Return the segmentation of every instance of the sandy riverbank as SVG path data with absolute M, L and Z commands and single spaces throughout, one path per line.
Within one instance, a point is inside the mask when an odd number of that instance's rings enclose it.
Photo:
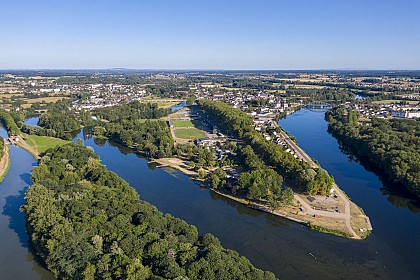
M 9 147 L 6 143 L 6 141 L 5 140 L 4 149 L 4 154 L 3 156 L 0 160 L 0 182 L 2 182 L 6 175 L 9 170 L 10 166 L 10 156 L 9 152 L 10 148 Z
M 262 203 L 257 203 L 220 191 L 211 189 L 213 192 L 258 210 L 262 211 L 303 224 L 307 225 L 314 229 L 324 232 L 347 237 L 353 239 L 362 239 L 368 236 L 366 233 L 360 232 L 361 228 L 371 229 L 368 223 L 368 219 L 356 205 L 348 199 L 346 195 L 335 185 L 338 195 L 342 201 L 344 211 L 341 213 L 337 213 L 329 211 L 315 210 L 312 204 L 308 203 L 304 195 L 295 194 L 292 204 L 273 211 L 266 205 Z M 161 165 L 158 167 L 170 167 L 178 170 L 192 177 L 197 177 L 198 173 L 192 170 L 185 161 L 177 158 L 162 158 L 151 160 Z
M 190 168 L 185 161 L 182 160 L 177 158 L 161 158 L 159 159 L 155 159 L 151 160 L 151 162 L 155 162 L 161 165 L 157 166 L 160 167 L 170 167 L 178 170 L 188 175 L 193 177 L 197 177 L 199 173 L 195 171 Z
M 24 140 L 22 136 L 18 135 L 20 136 L 15 137 L 15 139 L 18 138 L 18 141 L 15 141 L 12 143 L 22 148 L 27 151 L 32 155 L 33 155 L 36 160 L 39 160 L 40 158 L 40 157 L 37 151 L 36 151 Z

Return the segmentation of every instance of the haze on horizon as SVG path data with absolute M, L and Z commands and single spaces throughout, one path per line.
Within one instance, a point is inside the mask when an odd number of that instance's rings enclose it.
M 85 69 L 108 68 L 157 69 L 311 69 L 420 69 L 420 16 L 420 1 L 412 0 L 391 1 L 333 0 L 313 1 L 271 0 L 261 1 L 233 0 L 195 1 L 191 0 L 169 1 L 162 0 L 146 1 L 102 1 L 98 0 L 86 1 L 37 1 L 0 1 L 0 69 Z

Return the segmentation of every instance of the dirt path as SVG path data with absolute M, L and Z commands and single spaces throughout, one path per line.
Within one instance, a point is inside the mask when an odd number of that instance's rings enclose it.
M 19 141 L 15 141 L 14 143 L 18 146 L 24 149 L 30 153 L 38 160 L 40 158 L 39 155 L 38 151 L 37 151 L 30 146 L 21 136 L 18 136 Z
M 5 140 L 4 149 L 4 154 L 0 161 L 0 178 L 3 178 L 4 174 L 5 173 L 10 160 L 9 151 L 9 149 Z
M 306 211 L 309 215 L 315 215 L 319 216 L 332 218 L 343 219 L 349 232 L 350 233 L 351 233 L 354 239 L 361 239 L 359 235 L 355 232 L 351 226 L 350 221 L 351 217 L 350 206 L 350 201 L 341 191 L 335 183 L 334 186 L 336 193 L 339 197 L 344 203 L 345 205 L 345 209 L 344 213 L 340 213 L 313 209 L 311 205 L 310 205 L 303 199 L 298 195 L 294 193 L 294 198 L 302 204 Z
M 345 205 L 345 218 L 346 226 L 353 236 L 353 238 L 360 239 L 359 235 L 356 234 L 356 233 L 351 226 L 350 221 L 351 217 L 350 202 L 347 196 L 345 196 L 341 189 L 340 190 L 336 184 L 334 184 L 336 194 L 344 201 Z

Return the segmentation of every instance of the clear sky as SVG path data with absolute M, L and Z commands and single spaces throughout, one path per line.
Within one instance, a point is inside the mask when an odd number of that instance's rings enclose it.
M 114 68 L 118 67 L 142 69 L 420 69 L 420 0 L 214 0 L 210 1 L 200 0 L 51 0 L 0 0 L 0 69 L 85 68 Z

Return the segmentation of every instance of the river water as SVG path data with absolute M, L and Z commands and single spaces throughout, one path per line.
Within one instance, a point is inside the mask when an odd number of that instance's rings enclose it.
M 347 157 L 339 150 L 337 142 L 327 133 L 323 113 L 302 110 L 281 121 L 281 125 L 297 137 L 298 143 L 327 170 L 334 176 L 337 182 L 357 204 L 361 206 L 371 218 L 374 230 L 373 234 L 366 240 L 356 241 L 317 232 L 290 221 L 251 209 L 201 188 L 184 174 L 168 168 L 158 168 L 128 150 L 106 142 L 85 138 L 82 132 L 75 137 L 84 139 L 85 145 L 92 146 L 101 159 L 103 164 L 129 182 L 138 192 L 141 198 L 158 207 L 162 212 L 171 214 L 197 226 L 200 234 L 209 232 L 217 236 L 225 247 L 236 250 L 250 259 L 255 266 L 272 271 L 281 279 L 418 279 L 420 272 L 416 265 L 419 261 L 418 253 L 420 248 L 417 235 L 420 231 L 418 209 L 403 198 L 397 197 L 405 202 L 395 206 L 390 202 L 396 199 L 384 194 L 380 190 L 383 186 L 378 177 Z M 34 260 L 30 251 L 22 213 L 18 212 L 19 206 L 23 201 L 23 194 L 29 183 L 29 173 L 36 162 L 27 152 L 15 147 L 11 147 L 12 164 L 9 173 L 0 185 L 0 200 L 3 211 L 0 216 L 1 227 L 0 270 L 0 279 L 50 279 L 51 275 Z
M 366 246 L 365 250 L 370 248 L 376 251 L 378 255 L 391 254 L 394 258 L 394 262 L 388 263 L 382 263 L 385 272 L 389 275 L 398 276 L 393 273 L 405 268 L 415 278 L 420 279 L 420 241 L 419 237 L 420 229 L 420 212 L 419 201 L 403 193 L 395 191 L 399 187 L 394 184 L 381 179 L 371 171 L 365 168 L 350 156 L 345 154 L 341 151 L 337 142 L 327 131 L 328 126 L 324 118 L 324 112 L 303 109 L 278 122 L 282 127 L 296 137 L 298 143 L 309 155 L 317 160 L 335 179 L 337 183 L 357 205 L 361 207 L 370 218 L 374 229 L 372 235 L 366 240 L 361 242 Z M 400 279 L 405 279 L 408 275 L 404 277 L 400 276 Z
M 10 157 L 11 163 L 9 172 L 0 184 L 0 279 L 54 279 L 51 273 L 38 264 L 30 250 L 29 237 L 26 231 L 25 222 L 23 213 L 19 211 L 20 206 L 24 203 L 24 193 L 31 183 L 30 178 L 30 174 L 33 167 L 37 165 L 36 160 L 26 151 L 17 147 L 10 145 Z M 0 127 L 0 136 L 7 139 L 7 133 L 4 128 Z

